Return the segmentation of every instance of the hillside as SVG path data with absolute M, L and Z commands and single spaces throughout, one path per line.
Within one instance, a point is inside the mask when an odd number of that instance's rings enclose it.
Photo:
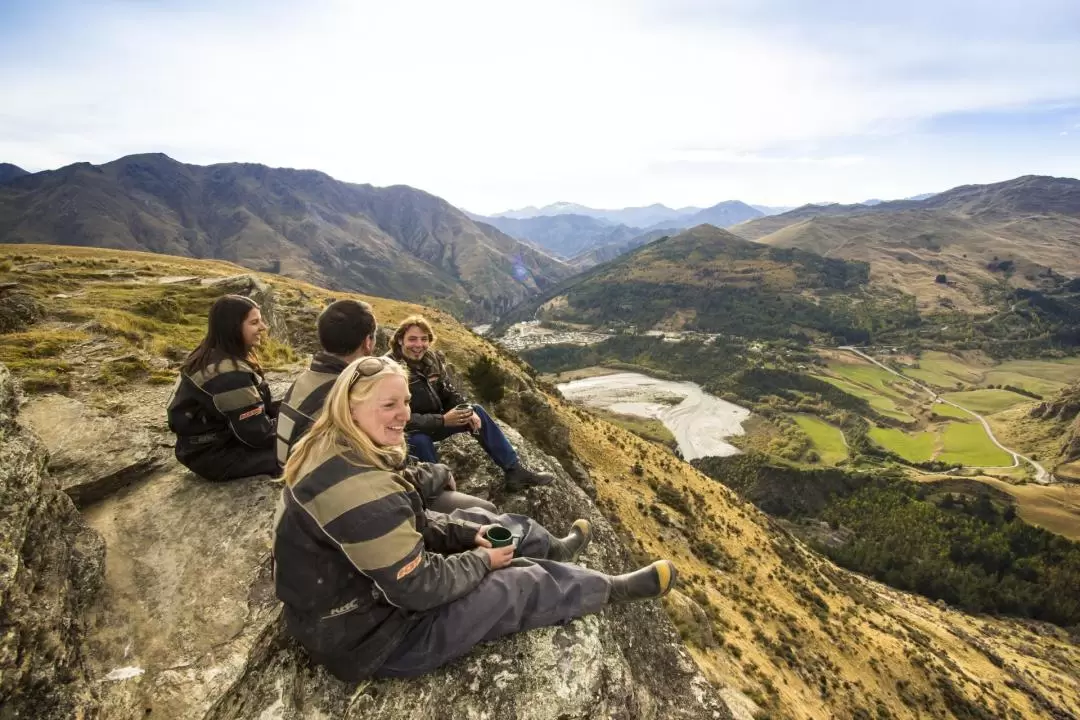
M 570 260 L 569 264 L 580 272 L 614 259 L 641 246 L 678 232 L 674 229 L 662 229 L 647 232 L 622 243 L 604 245 L 578 255 Z
M 444 200 L 406 186 L 380 188 L 339 182 L 317 171 L 270 168 L 251 164 L 224 164 L 205 167 L 180 163 L 160 154 L 129 156 L 97 167 L 86 163 L 20 177 L 0 187 L 0 243 L 49 243 L 148 251 L 188 257 L 224 259 L 255 269 L 318 282 L 330 287 L 367 291 L 398 299 L 437 300 L 461 318 L 487 320 L 572 273 L 566 265 L 490 227 L 479 226 Z
M 959 187 L 924 199 L 885 202 L 869 207 L 862 205 L 807 206 L 790 212 L 745 223 L 732 229 L 739 236 L 770 245 L 810 250 L 827 256 L 870 263 L 871 283 L 915 294 L 921 311 L 988 312 L 999 305 L 991 289 L 1004 283 L 1013 288 L 1042 289 L 1056 285 L 1055 276 L 1076 277 L 1080 270 L 1080 180 L 1027 176 L 1003 183 Z
M 23 176 L 29 174 L 28 172 L 17 166 L 9 163 L 0 163 L 0 184 L 2 184 Z
M 3 700 L 27 702 L 18 692 L 32 687 L 37 702 L 63 694 L 89 718 L 97 701 L 103 717 L 225 718 L 326 716 L 388 718 L 489 715 L 547 717 L 724 717 L 708 707 L 718 693 L 738 718 L 1071 718 L 1080 704 L 1080 652 L 1067 632 L 1046 624 L 967 615 L 838 569 L 735 495 L 662 449 L 561 400 L 514 359 L 438 310 L 426 310 L 437 323 L 441 344 L 472 393 L 524 436 L 511 435 L 532 461 L 560 474 L 555 490 L 537 489 L 522 497 L 492 496 L 562 528 L 568 513 L 603 512 L 603 531 L 586 561 L 606 567 L 654 556 L 673 557 L 686 583 L 663 604 L 686 646 L 684 651 L 648 607 L 497 643 L 426 679 L 345 686 L 312 669 L 282 636 L 268 579 L 264 529 L 273 509 L 274 486 L 255 481 L 215 485 L 193 481 L 169 459 L 161 410 L 179 357 L 201 334 L 208 304 L 223 290 L 255 292 L 270 316 L 274 341 L 265 354 L 277 393 L 300 367 L 317 309 L 336 293 L 278 275 L 250 273 L 228 264 L 95 248 L 0 247 L 0 285 L 5 285 L 0 357 L 21 380 L 28 401 L 19 414 L 45 437 L 54 478 L 78 499 L 86 524 L 64 536 L 80 515 L 54 495 L 43 496 L 35 515 L 22 515 L 27 491 L 9 494 L 7 482 L 30 475 L 2 475 L 12 523 L 31 517 L 27 537 L 44 543 L 42 517 L 58 523 L 51 556 L 5 545 L 3 551 L 36 573 L 37 583 L 0 584 L 3 593 L 51 593 L 49 603 L 27 596 L 34 630 L 19 635 L 18 673 L 4 673 Z M 446 451 L 461 478 L 478 473 L 476 492 L 488 492 L 492 473 L 471 442 Z M 392 300 L 368 297 L 385 327 L 420 308 Z M 1 413 L 5 458 L 22 439 L 6 399 Z M 485 682 L 476 675 L 478 667 L 496 667 L 506 683 Z M 713 687 L 696 686 L 687 651 Z M 59 565 L 68 576 L 39 572 Z
M 706 224 L 648 245 L 573 278 L 516 310 L 500 322 L 535 318 L 541 320 L 612 329 L 655 330 L 683 330 L 734 335 L 747 338 L 844 339 L 855 343 L 866 339 L 865 317 L 869 312 L 883 324 L 903 324 L 911 315 L 899 307 L 905 301 L 897 294 L 868 294 L 866 265 L 828 258 L 804 251 L 768 247 L 740 239 L 728 232 Z M 884 313 L 886 305 L 897 312 Z

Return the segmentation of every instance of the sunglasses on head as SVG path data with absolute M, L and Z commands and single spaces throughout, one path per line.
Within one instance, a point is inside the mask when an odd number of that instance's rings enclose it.
M 357 364 L 349 384 L 349 390 L 363 377 L 370 377 L 379 373 L 385 368 L 390 366 L 395 361 L 379 356 L 369 356 L 360 360 Z

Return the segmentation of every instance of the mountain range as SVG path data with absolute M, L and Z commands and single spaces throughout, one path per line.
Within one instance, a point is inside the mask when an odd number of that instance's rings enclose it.
M 1055 275 L 1080 276 L 1080 179 L 1026 176 L 1000 183 L 962 186 L 921 199 L 884 202 L 873 205 L 809 205 L 781 214 L 752 220 L 730 228 L 735 235 L 764 244 L 808 250 L 830 257 L 868 262 L 873 283 L 914 294 L 922 311 L 948 310 L 988 311 L 986 287 L 998 285 L 1006 278 L 1012 287 L 1037 288 L 1054 281 Z
M 184 164 L 160 153 L 127 156 L 103 165 L 79 163 L 53 171 L 28 174 L 4 165 L 7 181 L 0 184 L 0 243 L 46 243 L 147 251 L 187 257 L 221 259 L 342 289 L 365 292 L 398 299 L 436 302 L 465 320 L 486 321 L 573 273 L 571 266 L 492 227 L 479 224 L 442 199 L 408 186 L 378 187 L 340 182 L 318 171 L 269 168 L 263 165 L 233 163 L 204 166 Z
M 566 215 L 585 216 L 616 225 L 620 224 L 646 231 L 664 228 L 686 228 L 705 223 L 728 226 L 767 214 L 739 200 L 722 201 L 708 208 L 690 207 L 673 209 L 659 203 L 643 207 L 631 207 L 619 209 L 596 209 L 569 202 L 560 202 L 539 208 L 531 206 L 525 208 L 495 214 L 491 219 L 505 218 L 515 220 Z

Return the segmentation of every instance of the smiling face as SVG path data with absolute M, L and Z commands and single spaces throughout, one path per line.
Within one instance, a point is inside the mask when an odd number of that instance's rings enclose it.
M 402 339 L 402 350 L 405 357 L 411 360 L 419 360 L 427 351 L 430 345 L 430 336 L 419 326 L 414 325 L 408 328 Z
M 394 374 L 377 381 L 374 389 L 363 401 L 351 403 L 351 414 L 355 423 L 377 446 L 393 446 L 400 445 L 405 441 L 404 428 L 411 415 L 409 403 L 410 397 L 407 380 L 400 375 Z
M 243 341 L 246 349 L 250 350 L 260 345 L 264 334 L 268 327 L 263 320 L 259 308 L 252 308 L 245 318 L 241 327 Z

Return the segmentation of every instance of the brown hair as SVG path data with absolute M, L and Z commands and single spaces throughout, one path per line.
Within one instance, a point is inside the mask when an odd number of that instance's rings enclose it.
M 199 345 L 189 355 L 181 366 L 181 371 L 189 375 L 204 369 L 214 360 L 215 354 L 222 355 L 245 361 L 261 375 L 262 368 L 254 348 L 247 349 L 243 340 L 242 325 L 251 311 L 260 307 L 248 297 L 237 295 L 226 295 L 217 299 L 213 304 L 209 313 L 207 333 Z
M 391 340 L 391 348 L 394 355 L 400 357 L 402 353 L 403 338 L 411 327 L 418 327 L 428 335 L 430 344 L 434 344 L 436 336 L 429 321 L 424 317 L 420 315 L 412 315 L 403 320 L 395 332 Z

